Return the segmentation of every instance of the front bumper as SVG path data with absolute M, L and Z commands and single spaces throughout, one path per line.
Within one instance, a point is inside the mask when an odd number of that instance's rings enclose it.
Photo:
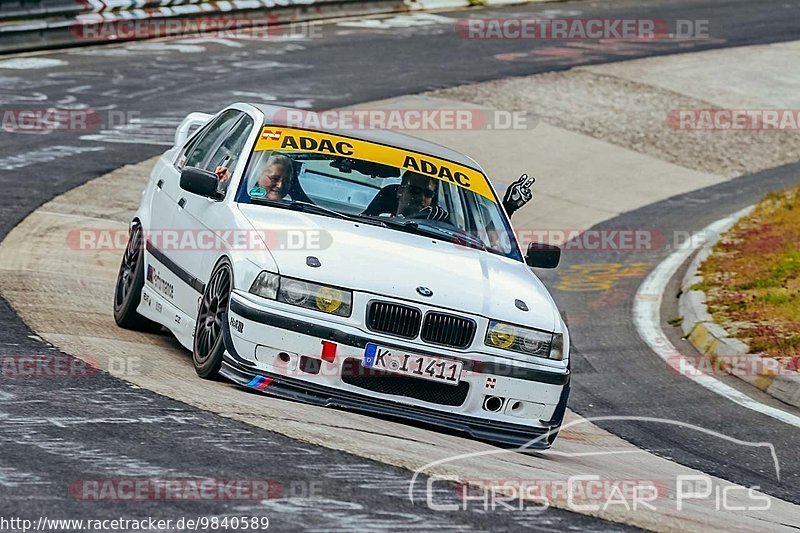
M 335 407 L 379 415 L 396 417 L 468 433 L 475 438 L 538 449 L 550 448 L 563 418 L 569 393 L 569 373 L 560 374 L 515 366 L 490 360 L 477 360 L 462 353 L 454 354 L 402 344 L 398 339 L 371 335 L 367 337 L 355 328 L 308 318 L 300 319 L 281 310 L 260 306 L 234 293 L 224 331 L 226 353 L 220 374 L 238 384 L 270 394 L 322 406 Z M 364 349 L 368 342 L 403 349 L 412 353 L 433 355 L 465 361 L 458 395 L 454 386 L 393 375 L 392 391 L 364 388 L 363 382 L 348 378 L 363 359 Z M 413 384 L 413 393 L 421 387 L 438 388 L 446 396 L 426 397 L 395 390 L 402 381 Z M 321 359 L 321 343 L 336 343 L 336 355 L 333 361 Z M 501 397 L 504 406 L 497 412 L 490 412 L 483 407 L 488 396 Z M 512 412 L 512 402 L 525 407 Z

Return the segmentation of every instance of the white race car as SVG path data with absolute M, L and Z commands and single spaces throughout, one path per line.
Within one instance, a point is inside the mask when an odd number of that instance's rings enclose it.
M 461 431 L 482 439 L 547 449 L 554 441 L 566 410 L 570 377 L 568 331 L 550 295 L 529 266 L 551 268 L 559 263 L 559 248 L 534 244 L 523 254 L 497 195 L 482 169 L 469 157 L 435 144 L 388 131 L 321 131 L 288 126 L 286 108 L 236 103 L 214 116 L 193 112 L 177 129 L 174 146 L 157 161 L 133 221 L 116 288 L 113 314 L 120 327 L 143 330 L 169 329 L 193 355 L 194 367 L 202 378 L 222 376 L 245 387 L 304 402 L 408 419 Z

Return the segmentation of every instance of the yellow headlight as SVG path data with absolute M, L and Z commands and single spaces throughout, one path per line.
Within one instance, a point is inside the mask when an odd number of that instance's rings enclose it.
M 341 290 L 329 287 L 322 287 L 318 292 L 315 300 L 317 308 L 322 311 L 329 313 L 334 313 L 343 305 L 343 294 Z
M 516 339 L 515 335 L 513 334 L 513 330 L 509 325 L 498 323 L 491 328 L 488 335 L 488 339 L 491 344 L 499 348 L 508 348 L 513 345 Z

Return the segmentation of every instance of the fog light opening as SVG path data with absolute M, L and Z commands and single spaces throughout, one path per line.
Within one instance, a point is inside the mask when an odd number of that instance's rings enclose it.
M 493 396 L 487 396 L 484 401 L 483 408 L 488 411 L 492 412 L 496 412 L 500 411 L 503 405 L 503 399 L 499 397 Z

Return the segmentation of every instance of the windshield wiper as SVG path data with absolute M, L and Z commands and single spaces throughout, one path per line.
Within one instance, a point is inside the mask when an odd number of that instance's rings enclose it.
M 481 239 L 466 232 L 458 231 L 454 232 L 432 226 L 418 226 L 418 230 L 427 231 L 429 235 L 439 235 L 449 241 L 463 246 L 480 249 L 481 250 L 486 250 L 486 246 Z
M 288 204 L 288 208 L 304 212 L 327 215 L 334 218 L 338 218 L 346 220 L 354 220 L 349 216 L 334 210 L 311 203 L 302 201 L 292 201 Z
M 463 244 L 466 246 L 477 248 L 481 250 L 487 250 L 486 244 L 478 237 L 468 233 L 459 231 L 452 235 L 456 242 Z M 462 242 L 462 238 L 464 242 Z
M 323 207 L 312 203 L 301 201 L 280 201 L 256 198 L 250 198 L 255 203 L 299 211 L 309 213 L 319 214 L 335 218 L 353 221 L 356 219 L 334 210 Z
M 380 221 L 386 225 L 404 231 L 421 235 L 438 238 L 453 243 L 475 248 L 482 250 L 486 250 L 486 246 L 479 238 L 464 232 L 453 232 L 433 226 L 422 224 L 416 220 L 399 220 L 395 218 L 385 217 L 374 217 L 368 216 L 362 218 L 367 218 Z

